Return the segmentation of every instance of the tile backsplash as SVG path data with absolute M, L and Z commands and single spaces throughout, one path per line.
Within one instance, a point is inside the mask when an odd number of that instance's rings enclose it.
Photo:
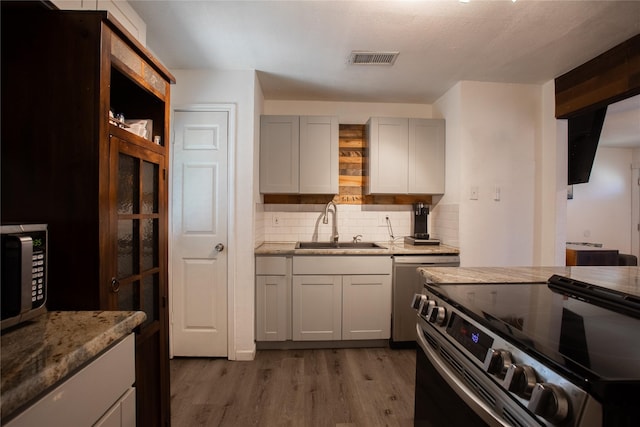
M 327 241 L 331 241 L 334 221 L 334 210 L 330 208 L 327 225 L 322 222 L 326 205 L 304 204 L 256 204 L 255 242 L 256 246 L 264 242 Z M 337 204 L 337 225 L 340 241 L 352 241 L 355 236 L 362 235 L 362 241 L 385 242 L 391 240 L 390 233 L 398 240 L 412 233 L 412 205 L 359 205 Z M 458 246 L 458 205 L 445 205 L 436 207 L 430 216 L 429 231 L 432 237 L 452 246 Z M 390 221 L 390 227 L 386 220 L 387 216 Z
M 273 242 L 316 241 L 330 241 L 332 237 L 334 220 L 333 207 L 329 210 L 328 223 L 324 225 L 323 220 L 325 205 L 295 205 L 269 204 L 256 207 L 256 237 L 263 235 L 262 241 Z M 355 205 L 337 204 L 337 227 L 340 241 L 352 241 L 355 236 L 361 235 L 363 241 L 389 241 L 391 230 L 394 237 L 403 237 L 412 233 L 412 207 L 408 205 Z M 388 216 L 391 227 L 386 222 Z

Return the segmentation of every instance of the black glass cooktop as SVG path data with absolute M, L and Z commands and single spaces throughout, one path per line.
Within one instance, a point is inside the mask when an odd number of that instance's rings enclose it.
M 469 285 L 465 284 L 426 286 L 431 290 L 468 315 L 542 361 L 549 363 L 579 381 L 620 382 L 640 383 L 640 318 L 618 313 L 610 308 L 584 301 L 578 297 L 566 295 L 550 288 L 547 283 L 534 284 L 495 284 Z

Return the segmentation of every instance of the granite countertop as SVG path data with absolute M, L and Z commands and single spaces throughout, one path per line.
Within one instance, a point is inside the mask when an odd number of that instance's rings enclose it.
M 548 278 L 555 274 L 564 275 L 570 273 L 571 267 L 420 267 L 419 272 L 429 283 L 449 284 L 453 283 L 462 284 L 491 283 L 535 283 L 546 282 Z
M 493 283 L 544 283 L 554 274 L 563 276 L 580 281 L 633 295 L 640 296 L 640 268 L 627 266 L 574 266 L 570 267 L 439 267 L 420 267 L 419 272 L 429 283 L 444 284 L 470 284 Z
M 266 242 L 262 244 L 255 249 L 255 255 L 409 255 L 452 254 L 459 254 L 459 249 L 445 245 L 412 245 L 406 244 L 402 241 L 392 243 L 388 242 L 376 242 L 382 248 L 365 249 L 295 249 L 296 242 Z
M 26 404 L 30 403 L 61 381 L 65 379 L 113 344 L 129 334 L 146 319 L 146 313 L 138 311 L 54 311 L 41 315 L 29 323 L 3 333 L 0 342 L 1 352 L 0 356 L 1 368 L 0 407 L 1 418 L 4 419 Z

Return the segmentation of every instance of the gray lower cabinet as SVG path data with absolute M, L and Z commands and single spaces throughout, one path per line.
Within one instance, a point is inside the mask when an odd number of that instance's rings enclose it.
M 329 341 L 342 339 L 342 277 L 337 275 L 295 275 L 293 281 L 293 325 L 293 341 Z
M 291 257 L 277 256 L 257 256 L 256 261 L 256 341 L 285 341 L 291 339 Z
M 256 341 L 321 341 L 385 339 L 390 338 L 391 310 L 391 284 L 392 262 L 390 257 L 380 256 L 256 256 Z
M 352 340 L 365 339 L 385 339 L 390 337 L 391 307 L 391 279 L 392 265 L 390 257 L 370 256 L 300 256 L 293 259 L 292 337 L 294 341 Z
M 81 370 L 66 380 L 6 424 L 6 427 L 29 427 L 43 425 L 54 427 L 83 426 L 118 427 L 135 427 L 136 423 L 135 374 L 134 334 L 130 334 Z

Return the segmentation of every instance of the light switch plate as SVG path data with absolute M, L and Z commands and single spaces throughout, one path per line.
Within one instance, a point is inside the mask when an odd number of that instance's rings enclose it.
M 479 188 L 476 186 L 472 186 L 470 192 L 470 199 L 473 200 L 478 200 L 478 198 Z

